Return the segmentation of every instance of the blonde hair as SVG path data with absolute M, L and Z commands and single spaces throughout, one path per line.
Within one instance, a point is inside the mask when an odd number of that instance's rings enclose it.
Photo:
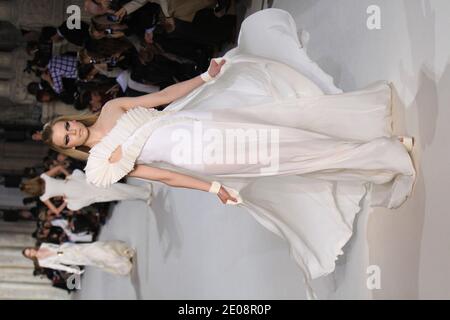
M 42 178 L 38 177 L 35 178 L 31 179 L 30 179 L 26 181 L 20 185 L 20 190 L 30 195 L 31 196 L 41 196 L 44 194 L 45 190 L 45 182 Z
M 84 161 L 88 159 L 89 153 L 90 148 L 86 146 L 80 146 L 73 149 L 69 148 L 64 148 L 57 146 L 53 143 L 53 127 L 56 123 L 75 120 L 81 123 L 87 127 L 92 126 L 96 122 L 98 118 L 98 114 L 94 114 L 90 115 L 81 115 L 63 116 L 56 118 L 45 125 L 42 132 L 42 141 L 51 147 L 54 150 L 67 156 L 72 158 Z

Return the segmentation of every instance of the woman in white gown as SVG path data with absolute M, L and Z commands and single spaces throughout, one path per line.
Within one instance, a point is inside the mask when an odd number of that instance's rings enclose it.
M 133 266 L 132 259 L 135 254 L 135 250 L 122 241 L 99 241 L 94 243 L 84 244 L 80 244 L 66 243 L 59 245 L 48 243 L 42 243 L 39 248 L 25 248 L 23 251 L 23 256 L 36 262 L 39 267 L 64 271 L 69 273 L 80 274 L 84 272 L 75 266 L 91 266 L 99 268 L 110 273 L 126 276 L 131 272 Z
M 219 64 L 212 62 L 209 73 L 168 88 L 163 92 L 132 99 L 117 99 L 108 104 L 94 125 L 87 127 L 79 122 L 72 123 L 74 129 L 66 130 L 58 119 L 50 124 L 44 139 L 59 150 L 85 145 L 91 148 L 86 169 L 87 180 L 99 186 L 108 186 L 127 174 L 150 180 L 158 180 L 175 187 L 184 187 L 217 193 L 222 202 L 243 206 L 266 228 L 288 241 L 291 254 L 303 272 L 306 282 L 332 272 L 338 255 L 351 236 L 354 217 L 360 210 L 360 202 L 368 192 L 372 193 L 373 204 L 393 208 L 400 206 L 410 194 L 415 180 L 415 171 L 407 150 L 397 138 L 392 136 L 391 109 L 391 88 L 386 82 L 378 82 L 362 90 L 341 94 L 330 77 L 309 59 L 298 40 L 296 26 L 290 14 L 278 9 L 267 9 L 248 17 L 242 25 L 238 47 L 228 52 Z M 163 112 L 157 112 L 151 107 L 172 102 Z M 243 138 L 244 143 L 234 147 L 233 140 Z M 221 181 L 225 186 L 219 185 L 212 180 Z
M 59 215 L 66 206 L 71 210 L 76 211 L 95 203 L 126 200 L 142 200 L 150 203 L 152 195 L 152 185 L 140 186 L 136 186 L 123 183 L 117 183 L 107 188 L 98 187 L 87 182 L 84 172 L 75 169 L 71 175 L 61 166 L 56 166 L 38 177 L 24 182 L 21 186 L 21 190 L 33 196 L 39 196 L 41 201 L 45 204 L 53 214 Z M 52 202 L 51 199 L 57 197 L 63 197 L 65 201 L 62 205 L 57 208 Z M 64 180 L 53 177 L 61 173 L 66 176 Z

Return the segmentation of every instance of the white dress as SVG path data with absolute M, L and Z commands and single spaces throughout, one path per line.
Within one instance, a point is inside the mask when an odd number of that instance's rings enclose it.
M 133 266 L 130 259 L 134 256 L 135 250 L 122 241 L 99 241 L 94 243 L 84 244 L 79 244 L 65 243 L 61 245 L 46 243 L 41 244 L 41 247 L 55 253 L 55 254 L 46 258 L 38 260 L 40 266 L 46 268 L 65 271 L 71 273 L 79 274 L 83 273 L 77 266 L 91 266 L 99 268 L 107 272 L 120 275 L 128 275 L 131 271 Z
M 40 176 L 45 182 L 45 193 L 40 197 L 41 201 L 45 201 L 54 197 L 64 196 L 67 202 L 67 207 L 71 210 L 79 210 L 94 203 L 127 200 L 140 200 L 149 201 L 151 198 L 151 184 L 147 187 L 135 186 L 122 183 L 117 183 L 106 189 L 87 183 L 85 174 L 80 170 L 75 169 L 71 176 L 67 176 L 65 180 L 52 178 L 44 173 Z
M 291 255 L 303 271 L 307 285 L 310 280 L 331 273 L 335 268 L 335 261 L 352 234 L 352 227 L 355 216 L 361 209 L 360 202 L 368 192 L 372 192 L 373 204 L 393 208 L 401 205 L 411 193 L 415 177 L 415 172 L 410 156 L 402 144 L 392 135 L 391 104 L 391 88 L 386 82 L 378 82 L 362 90 L 343 94 L 334 86 L 331 78 L 309 59 L 298 41 L 294 21 L 287 12 L 277 9 L 267 9 L 250 16 L 242 25 L 238 47 L 224 55 L 227 61 L 218 77 L 168 106 L 164 112 L 139 108 L 135 108 L 122 117 L 106 137 L 91 150 L 86 169 L 87 179 L 96 185 L 105 186 L 115 182 L 132 170 L 136 162 L 178 171 L 211 181 L 218 180 L 232 191 L 239 192 L 239 204 L 267 229 L 288 241 Z M 234 149 L 226 135 L 236 129 L 248 133 L 242 149 Z M 111 164 L 107 159 L 118 146 L 122 147 L 123 156 L 119 163 Z M 262 157 L 259 150 L 265 150 L 271 157 Z M 226 158 L 234 152 L 233 160 Z

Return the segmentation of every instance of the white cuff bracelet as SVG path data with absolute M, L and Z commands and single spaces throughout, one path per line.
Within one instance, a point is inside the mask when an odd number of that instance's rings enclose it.
M 213 76 L 212 78 L 207 70 L 205 73 L 201 74 L 201 77 L 204 82 L 208 82 L 212 80 L 213 80 Z
M 218 194 L 221 188 L 221 184 L 219 182 L 215 181 L 214 182 L 213 181 L 209 190 L 210 193 Z

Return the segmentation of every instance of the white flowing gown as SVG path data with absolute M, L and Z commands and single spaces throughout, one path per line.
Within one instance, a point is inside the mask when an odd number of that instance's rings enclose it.
M 91 266 L 99 268 L 107 272 L 123 276 L 127 275 L 131 272 L 133 265 L 130 259 L 135 255 L 135 250 L 122 241 L 100 241 L 87 244 L 80 244 L 66 243 L 59 245 L 47 243 L 43 243 L 41 247 L 55 254 L 38 261 L 41 267 L 64 271 L 71 273 L 80 274 L 83 272 L 75 266 Z
M 291 254 L 303 272 L 306 282 L 332 272 L 346 242 L 351 238 L 354 217 L 361 209 L 359 204 L 368 192 L 373 192 L 373 205 L 395 208 L 401 205 L 411 193 L 415 177 L 415 171 L 409 154 L 396 137 L 392 137 L 391 108 L 391 87 L 385 82 L 378 82 L 362 90 L 343 94 L 334 85 L 332 79 L 309 59 L 298 40 L 296 26 L 289 13 L 278 9 L 267 9 L 248 17 L 242 25 L 238 47 L 225 54 L 226 63 L 219 77 L 169 105 L 163 113 L 138 107 L 124 115 L 110 133 L 92 149 L 86 169 L 88 180 L 98 185 L 106 186 L 116 181 L 133 169 L 136 162 L 170 169 L 211 181 L 217 180 L 233 191 L 239 192 L 240 203 L 261 225 L 288 241 Z M 118 163 L 110 164 L 107 159 L 118 146 L 122 147 L 123 158 Z M 236 130 L 245 137 L 243 146 L 234 148 L 231 139 Z
M 54 197 L 63 196 L 67 202 L 67 207 L 71 210 L 79 210 L 94 203 L 127 200 L 141 200 L 149 202 L 151 199 L 151 184 L 147 187 L 136 186 L 123 183 L 117 183 L 107 188 L 103 188 L 87 183 L 85 173 L 76 169 L 73 173 L 64 180 L 52 178 L 44 173 L 40 176 L 45 182 L 45 192 L 40 198 L 42 202 Z

